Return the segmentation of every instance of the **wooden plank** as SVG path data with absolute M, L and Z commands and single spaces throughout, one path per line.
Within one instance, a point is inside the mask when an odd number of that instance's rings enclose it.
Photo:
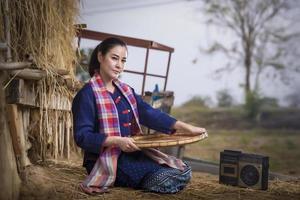
M 4 91 L 1 87 L 0 92 L 0 128 L 1 126 L 0 133 L 0 179 L 1 181 L 0 186 L 1 190 L 0 195 L 0 199 L 18 199 L 20 186 L 21 182 L 20 178 L 18 174 L 16 157 L 14 152 L 12 140 L 7 123 L 8 118 L 5 112 L 4 108 L 5 102 L 4 95 Z M 5 80 L 3 75 L 0 71 L 0 86 L 3 86 L 2 81 Z
M 13 146 L 14 151 L 16 156 L 21 156 L 21 140 L 19 136 L 17 135 L 21 135 L 18 132 L 20 128 L 19 125 L 19 121 L 17 107 L 15 104 L 9 104 L 6 106 L 7 112 L 7 113 L 9 124 L 10 132 L 12 140 Z
M 122 39 L 127 45 L 132 46 L 140 47 L 145 48 L 149 48 L 163 51 L 174 52 L 174 48 L 158 43 L 153 41 L 141 39 L 130 37 L 120 35 L 112 34 L 101 32 L 94 31 L 86 29 L 79 29 L 76 34 L 77 34 L 77 37 L 79 37 L 87 39 L 102 41 L 107 38 L 110 37 L 116 37 Z
M 17 105 L 15 104 L 8 104 L 7 107 L 7 113 L 9 122 L 10 132 L 12 139 L 13 146 L 15 153 L 16 157 L 19 158 L 20 164 L 19 168 L 20 172 L 24 171 L 25 167 L 31 164 L 27 156 L 26 142 L 25 137 L 23 126 L 22 111 L 18 109 Z
M 32 107 L 39 108 L 39 102 L 37 102 L 37 92 L 36 88 L 37 88 L 36 84 L 34 81 L 19 79 L 16 79 L 12 80 L 6 92 L 6 102 L 9 104 L 16 104 L 24 106 L 28 106 Z M 52 96 L 49 100 L 49 105 L 48 109 L 66 111 L 70 112 L 71 108 L 71 103 L 68 98 L 62 95 L 52 95 Z
M 26 82 L 22 79 L 14 79 L 10 84 L 7 90 L 6 95 L 6 102 L 9 104 L 18 104 L 31 106 L 36 107 L 36 101 L 34 97 L 36 96 L 36 92 L 34 89 L 33 82 Z
M 14 70 L 10 71 L 10 75 L 13 76 L 15 76 L 23 79 L 34 80 L 39 80 L 46 77 L 47 75 L 46 71 L 37 69 L 24 69 L 22 70 Z
M 0 62 L 0 70 L 18 70 L 23 69 L 28 67 L 33 63 L 27 62 Z
M 24 166 L 25 167 L 31 165 L 31 163 L 28 157 L 27 150 L 28 150 L 27 146 L 28 147 L 27 143 L 28 137 L 28 131 L 27 126 L 25 127 L 26 120 L 27 121 L 29 121 L 29 112 L 26 117 L 27 118 L 28 116 L 28 119 L 25 119 L 26 111 L 22 109 L 18 108 L 18 107 L 16 104 L 18 115 L 18 120 L 19 118 L 18 125 L 19 129 L 18 134 L 20 135 L 18 135 L 20 139 L 21 151 L 21 155 L 20 159 L 23 167 Z

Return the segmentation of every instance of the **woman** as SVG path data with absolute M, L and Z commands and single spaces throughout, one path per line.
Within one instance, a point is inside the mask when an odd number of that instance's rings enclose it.
M 175 193 L 183 189 L 189 181 L 191 177 L 191 168 L 180 160 L 162 153 L 155 149 L 140 149 L 135 145 L 131 135 L 141 134 L 140 124 L 164 133 L 171 134 L 179 129 L 183 130 L 187 132 L 199 134 L 205 132 L 205 129 L 193 126 L 177 120 L 170 116 L 152 107 L 143 101 L 141 97 L 137 95 L 132 88 L 118 80 L 118 77 L 123 70 L 127 57 L 127 46 L 123 41 L 117 38 L 108 38 L 101 42 L 94 50 L 91 56 L 89 66 L 90 80 L 78 93 L 74 99 L 72 107 L 74 126 L 74 137 L 76 142 L 84 151 L 84 159 L 83 166 L 87 169 L 88 176 L 80 186 L 86 192 L 91 194 L 104 192 L 110 186 L 116 186 L 138 188 L 148 191 L 163 193 Z

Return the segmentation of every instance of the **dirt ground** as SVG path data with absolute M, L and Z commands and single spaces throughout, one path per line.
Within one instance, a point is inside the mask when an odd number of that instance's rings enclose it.
M 265 191 L 242 188 L 224 185 L 218 183 L 218 177 L 205 173 L 193 172 L 193 177 L 191 182 L 182 192 L 172 195 L 164 195 L 125 188 L 113 188 L 107 193 L 95 196 L 90 196 L 82 192 L 78 188 L 78 183 L 84 179 L 85 175 L 85 170 L 81 167 L 80 163 L 72 163 L 63 162 L 55 163 L 50 161 L 42 165 L 33 165 L 27 168 L 26 173 L 26 180 L 21 187 L 20 200 L 31 199 L 98 199 L 144 199 L 142 200 L 153 199 L 159 200 L 166 199 L 223 199 L 251 199 L 260 200 L 270 199 L 274 200 L 278 199 L 300 199 L 300 179 L 296 179 L 292 181 L 281 181 L 277 180 L 273 181 L 269 181 L 269 189 Z

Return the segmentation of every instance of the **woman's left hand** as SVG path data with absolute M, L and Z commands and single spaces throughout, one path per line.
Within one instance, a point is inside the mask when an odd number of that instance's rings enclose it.
M 206 129 L 201 127 L 197 127 L 189 124 L 189 126 L 187 126 L 187 131 L 193 134 L 201 134 L 206 133 Z
M 205 128 L 193 126 L 193 125 L 185 123 L 181 121 L 177 121 L 174 126 L 175 129 L 177 130 L 181 130 L 185 132 L 191 133 L 192 134 L 196 134 L 198 135 L 203 134 L 207 132 Z

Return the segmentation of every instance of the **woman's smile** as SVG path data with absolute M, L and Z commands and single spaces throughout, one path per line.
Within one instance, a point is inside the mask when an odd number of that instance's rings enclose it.
M 113 70 L 114 73 L 116 74 L 120 74 L 121 72 L 117 70 Z

